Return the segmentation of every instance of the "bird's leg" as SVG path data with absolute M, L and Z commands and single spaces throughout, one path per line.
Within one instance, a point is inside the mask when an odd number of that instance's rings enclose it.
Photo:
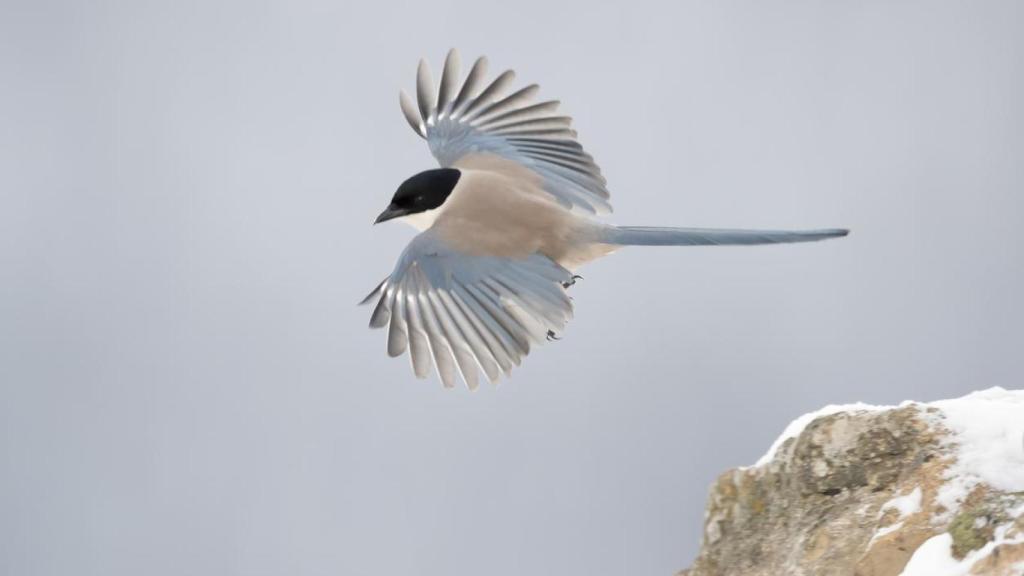
M 547 335 L 547 340 L 550 341 L 554 341 L 561 340 L 561 337 L 557 336 L 555 332 L 552 330 L 548 330 Z
M 574 275 L 567 281 L 562 283 L 563 288 L 567 289 L 575 284 L 577 279 L 578 281 L 584 278 L 579 275 Z

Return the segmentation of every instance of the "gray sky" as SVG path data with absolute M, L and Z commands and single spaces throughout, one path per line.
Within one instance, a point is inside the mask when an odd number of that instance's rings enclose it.
M 706 489 L 720 471 L 756 460 L 791 418 L 825 403 L 940 398 L 994 385 L 1020 387 L 1024 278 L 1021 225 L 1024 189 L 1024 4 L 1017 2 L 622 2 L 611 8 L 595 2 L 383 2 L 54 2 L 6 0 L 0 17 L 0 574 L 51 575 L 669 574 L 687 564 L 698 547 Z M 397 90 L 412 87 L 417 59 L 427 55 L 436 69 L 452 45 L 468 60 L 482 53 L 561 101 L 607 176 L 619 224 L 754 227 L 851 227 L 847 240 L 785 247 L 626 250 L 588 267 L 573 292 L 578 313 L 562 341 L 539 350 L 501 387 L 452 391 L 412 378 L 407 361 L 386 358 L 383 333 L 366 330 L 369 311 L 354 304 L 385 275 L 414 231 L 400 225 L 370 226 L 400 181 L 434 162 L 398 112 Z

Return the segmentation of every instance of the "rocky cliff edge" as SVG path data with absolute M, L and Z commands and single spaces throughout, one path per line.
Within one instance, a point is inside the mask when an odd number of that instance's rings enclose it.
M 795 420 L 755 466 L 726 471 L 713 485 L 707 506 L 702 547 L 693 565 L 679 576 L 950 576 L 969 575 L 1024 576 L 1024 392 L 994 388 L 955 399 L 928 403 L 906 402 L 898 406 L 845 405 L 828 407 Z

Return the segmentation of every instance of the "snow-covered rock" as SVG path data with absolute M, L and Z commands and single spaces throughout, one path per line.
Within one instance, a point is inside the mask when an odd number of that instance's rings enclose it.
M 956 576 L 963 575 L 1024 576 L 1024 392 L 994 388 L 955 399 L 928 403 L 906 402 L 898 406 L 845 405 L 828 407 L 796 419 L 755 466 L 725 472 L 713 486 L 706 512 L 703 548 L 692 566 L 680 573 L 685 576 Z

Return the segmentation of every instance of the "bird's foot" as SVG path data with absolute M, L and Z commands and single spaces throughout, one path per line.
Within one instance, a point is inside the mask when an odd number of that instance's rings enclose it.
M 550 341 L 556 341 L 561 340 L 561 337 L 557 336 L 555 332 L 552 330 L 548 330 L 547 335 L 547 340 Z
M 563 288 L 567 289 L 575 284 L 577 280 L 581 280 L 584 278 L 579 275 L 574 275 L 567 281 L 562 283 Z

